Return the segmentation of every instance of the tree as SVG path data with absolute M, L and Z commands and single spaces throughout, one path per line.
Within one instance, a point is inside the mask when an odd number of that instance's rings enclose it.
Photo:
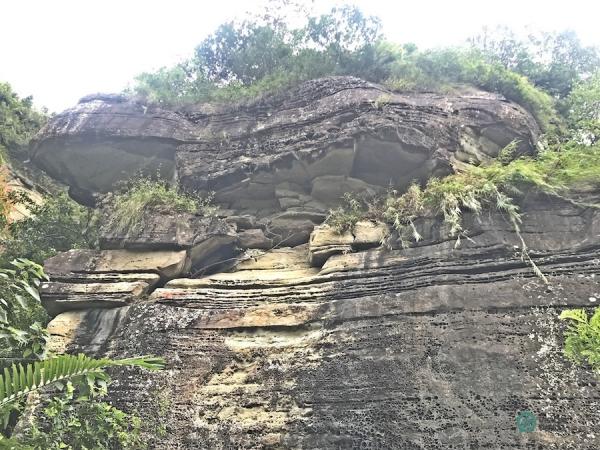
M 0 154 L 4 153 L 8 153 L 14 156 L 26 154 L 26 145 L 30 139 L 46 121 L 46 113 L 37 111 L 33 106 L 32 97 L 27 97 L 22 99 L 12 90 L 11 86 L 7 83 L 0 82 Z
M 584 81 L 578 83 L 573 89 L 566 100 L 565 105 L 566 113 L 571 127 L 574 131 L 574 137 L 577 141 L 591 145 L 600 140 L 600 69 Z
M 295 27 L 290 24 L 289 13 L 301 9 L 293 2 L 279 0 L 262 14 L 250 16 L 239 22 L 229 22 L 221 25 L 196 48 L 194 57 L 171 68 L 163 68 L 154 73 L 145 73 L 137 77 L 133 92 L 148 100 L 160 103 L 178 104 L 195 101 L 204 101 L 240 96 L 281 87 L 304 80 L 327 75 L 356 75 L 374 81 L 382 80 L 390 73 L 383 68 L 392 62 L 394 53 L 391 46 L 382 45 L 379 20 L 374 17 L 366 16 L 356 7 L 346 6 L 334 8 L 327 14 L 316 16 L 307 13 L 308 18 L 304 24 Z
M 600 53 L 597 47 L 584 47 L 574 31 L 569 31 L 531 34 L 525 38 L 518 38 L 514 32 L 505 27 L 501 27 L 492 32 L 486 29 L 479 35 L 472 37 L 469 41 L 471 46 L 481 51 L 490 62 L 498 63 L 507 69 L 527 77 L 533 84 L 559 99 L 566 98 L 576 84 L 590 76 L 600 65 Z
M 19 203 L 27 208 L 29 216 L 7 225 L 5 236 L 0 236 L 0 246 L 4 248 L 0 256 L 0 267 L 6 264 L 15 258 L 25 258 L 41 264 L 46 259 L 61 251 L 66 251 L 73 248 L 95 248 L 97 241 L 98 215 L 96 211 L 82 206 L 70 199 L 66 193 L 61 193 L 50 198 L 46 198 L 43 204 L 36 204 L 26 196 L 11 196 L 12 203 Z

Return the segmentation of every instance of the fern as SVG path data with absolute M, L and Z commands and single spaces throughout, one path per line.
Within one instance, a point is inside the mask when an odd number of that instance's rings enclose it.
M 580 364 L 586 363 L 600 376 L 600 306 L 591 317 L 582 309 L 565 310 L 560 314 L 560 319 L 569 321 L 569 325 L 565 333 L 565 341 L 564 352 L 567 357 L 574 362 Z
M 0 375 L 0 410 L 31 392 L 52 384 L 72 379 L 76 377 L 103 373 L 103 369 L 112 366 L 136 366 L 151 370 L 160 370 L 165 366 L 162 358 L 147 356 L 115 360 L 105 358 L 101 359 L 96 359 L 88 357 L 83 354 L 76 355 L 61 355 L 46 360 L 33 362 L 26 365 L 20 364 L 13 364 L 11 368 L 5 368 L 3 374 Z

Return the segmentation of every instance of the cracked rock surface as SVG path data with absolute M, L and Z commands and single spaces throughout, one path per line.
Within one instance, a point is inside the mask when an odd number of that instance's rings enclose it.
M 236 106 L 199 105 L 175 112 L 133 103 L 121 97 L 98 95 L 83 99 L 78 106 L 54 117 L 38 137 L 35 161 L 71 186 L 72 193 L 86 202 L 134 169 L 159 168 L 185 189 L 215 190 L 220 212 L 210 219 L 189 215 L 147 217 L 135 236 L 105 231 L 102 250 L 71 250 L 45 262 L 51 281 L 43 286 L 42 299 L 56 315 L 50 325 L 51 349 L 117 357 L 153 354 L 166 358 L 168 370 L 151 374 L 137 369 L 114 369 L 111 399 L 127 411 L 137 411 L 148 425 L 147 442 L 154 449 L 599 449 L 600 437 L 593 431 L 600 422 L 600 392 L 591 371 L 571 365 L 562 354 L 564 324 L 557 317 L 564 308 L 596 306 L 590 299 L 600 298 L 600 211 L 531 192 L 519 199 L 523 222 L 520 228 L 532 261 L 546 276 L 549 284 L 536 277 L 509 220 L 497 212 L 463 218 L 470 237 L 458 247 L 439 217 L 420 218 L 414 223 L 423 239 L 409 248 L 381 244 L 390 231 L 385 224 L 364 220 L 351 232 L 339 235 L 322 223 L 329 208 L 337 206 L 344 191 L 375 192 L 460 169 L 465 164 L 490 160 L 506 144 L 518 138 L 520 153 L 532 153 L 539 128 L 521 107 L 492 94 L 474 91 L 448 96 L 433 94 L 395 94 L 356 78 L 336 77 L 308 82 L 288 92 Z M 538 419 L 535 433 L 518 433 L 514 419 L 521 410 L 531 410 Z

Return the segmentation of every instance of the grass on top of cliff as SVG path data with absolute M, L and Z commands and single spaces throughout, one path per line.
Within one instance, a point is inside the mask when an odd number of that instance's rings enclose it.
M 478 214 L 485 210 L 498 210 L 505 213 L 513 225 L 516 233 L 520 236 L 521 217 L 516 199 L 523 195 L 524 191 L 532 189 L 578 202 L 578 195 L 600 187 L 600 143 L 590 146 L 568 143 L 540 153 L 536 158 L 522 157 L 510 161 L 514 144 L 507 146 L 501 153 L 498 159 L 487 165 L 470 167 L 466 170 L 441 179 L 432 177 L 424 187 L 413 184 L 402 194 L 392 190 L 384 197 L 368 201 L 349 196 L 345 197 L 345 205 L 330 212 L 327 222 L 341 233 L 353 228 L 357 221 L 368 218 L 385 221 L 398 232 L 401 243 L 405 246 L 422 239 L 414 223 L 419 217 L 443 216 L 445 224 L 449 227 L 450 235 L 455 236 L 459 245 L 461 237 L 467 237 L 462 218 L 464 210 Z M 522 241 L 522 250 L 526 253 L 526 246 Z
M 214 211 L 211 205 L 212 195 L 203 198 L 199 196 L 180 191 L 177 187 L 169 185 L 166 181 L 142 177 L 137 177 L 127 183 L 123 191 L 113 195 L 106 204 L 110 213 L 109 225 L 112 230 L 119 233 L 134 234 L 140 231 L 142 226 L 145 212 L 150 212 L 171 214 L 176 213 L 200 213 L 204 215 L 211 215 Z

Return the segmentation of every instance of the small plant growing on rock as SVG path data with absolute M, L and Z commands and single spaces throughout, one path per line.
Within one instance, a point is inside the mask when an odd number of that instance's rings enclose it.
M 600 308 L 596 308 L 593 315 L 589 317 L 586 311 L 582 309 L 578 309 L 566 310 L 561 313 L 560 319 L 568 321 L 569 325 L 565 333 L 565 337 L 564 354 L 571 360 L 577 364 L 582 364 L 587 363 L 596 374 L 600 376 Z
M 169 214 L 180 213 L 200 213 L 204 215 L 214 215 L 214 209 L 211 205 L 212 201 L 212 194 L 202 197 L 184 192 L 162 180 L 157 180 L 145 177 L 137 177 L 128 183 L 123 192 L 114 195 L 107 201 L 110 212 L 109 225 L 115 232 L 134 233 L 138 232 L 143 222 L 145 212 L 165 213 Z
M 381 110 L 387 105 L 389 104 L 392 98 L 389 94 L 381 94 L 373 103 L 374 108 Z
M 502 158 L 484 166 L 474 166 L 441 179 L 432 177 L 423 188 L 413 183 L 404 194 L 391 190 L 384 199 L 373 200 L 368 205 L 354 197 L 345 196 L 341 207 L 332 211 L 326 222 L 340 232 L 350 231 L 359 220 L 369 218 L 387 222 L 398 232 L 402 245 L 407 246 L 410 240 L 418 241 L 422 238 L 415 225 L 417 218 L 442 216 L 451 236 L 457 237 L 456 246 L 460 244 L 462 238 L 469 236 L 463 222 L 463 213 L 467 210 L 479 216 L 484 210 L 497 210 L 503 212 L 513 228 L 521 243 L 521 258 L 530 264 L 537 275 L 546 281 L 545 277 L 529 256 L 527 246 L 520 232 L 521 217 L 516 199 L 527 190 L 532 189 L 589 207 L 598 207 L 593 204 L 584 203 L 578 198 L 581 194 L 598 188 L 600 177 L 600 145 L 588 146 L 570 143 L 556 146 L 539 154 L 537 158 L 527 157 L 514 158 L 516 144 L 512 143 L 501 151 Z
M 335 229 L 338 233 L 342 234 L 353 229 L 357 222 L 363 218 L 365 214 L 365 208 L 363 202 L 353 194 L 346 192 L 342 198 L 342 205 L 335 209 L 331 210 L 325 222 Z

